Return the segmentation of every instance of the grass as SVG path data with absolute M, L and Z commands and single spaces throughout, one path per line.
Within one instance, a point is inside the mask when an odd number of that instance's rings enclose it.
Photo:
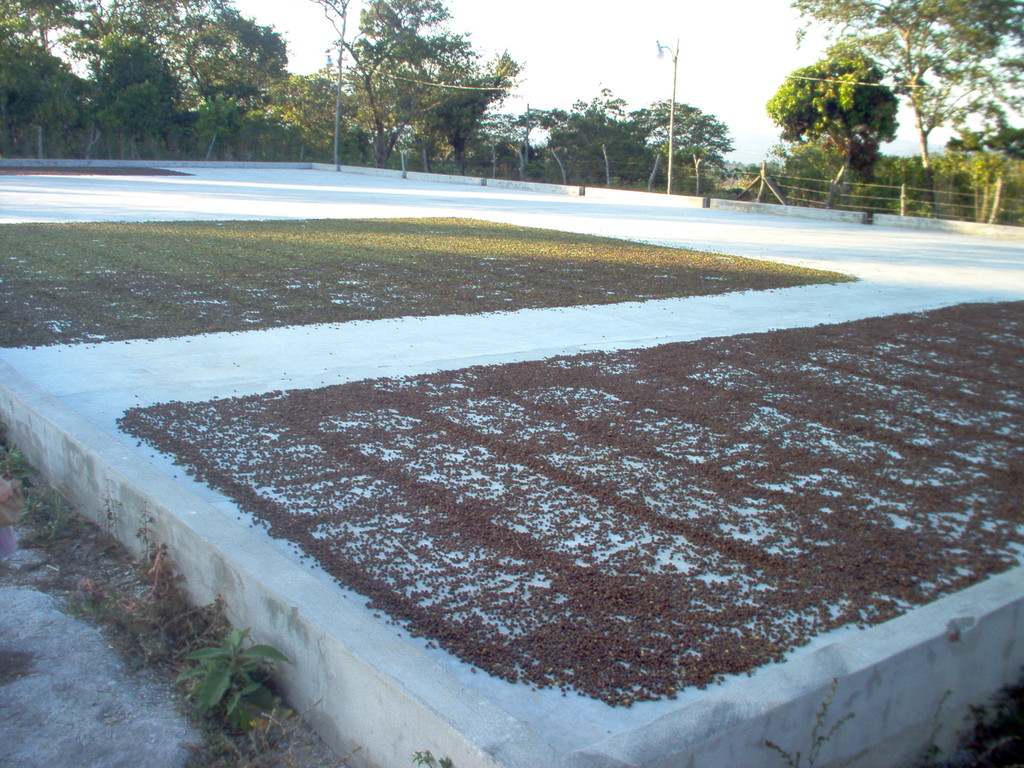
M 769 262 L 560 232 L 460 219 L 48 224 L 0 225 L 0 348 L 104 340 L 122 340 L 408 316 L 472 313 L 705 295 L 853 280 L 850 276 Z

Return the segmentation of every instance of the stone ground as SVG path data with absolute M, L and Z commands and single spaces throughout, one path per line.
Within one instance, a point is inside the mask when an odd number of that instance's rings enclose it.
M 188 744 L 198 739 L 188 722 L 176 711 L 177 698 L 165 681 L 143 670 L 132 672 L 104 640 L 97 629 L 62 612 L 60 603 L 49 595 L 30 586 L 2 586 L 0 592 L 0 736 L 4 745 L 0 765 L 24 768 L 54 768 L 61 766 L 88 768 L 171 768 L 185 765 L 189 755 Z M 9 567 L 22 573 L 46 568 L 35 551 L 25 551 Z

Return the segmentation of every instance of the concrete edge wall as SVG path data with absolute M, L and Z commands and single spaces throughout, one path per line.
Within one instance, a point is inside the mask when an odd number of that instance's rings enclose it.
M 1024 240 L 1024 227 L 977 223 L 977 222 L 954 221 L 908 216 L 902 216 L 886 214 L 875 214 L 873 218 L 875 225 L 906 229 L 945 232 L 1005 239 Z
M 705 208 L 709 207 L 710 198 L 700 196 L 678 195 L 669 195 L 662 193 L 652 193 L 636 190 L 623 190 L 604 188 L 587 188 L 586 196 L 590 198 L 615 201 L 640 203 L 646 205 L 656 205 L 681 208 Z
M 357 166 L 336 166 L 332 164 L 314 163 L 309 165 L 313 170 L 391 178 L 401 178 L 418 181 L 455 184 L 469 186 L 479 186 L 577 196 L 586 194 L 585 189 L 581 187 L 509 180 L 455 175 L 373 168 Z
M 785 664 L 761 669 L 747 684 L 732 691 L 710 690 L 704 698 L 647 725 L 576 753 L 574 768 L 642 767 L 647 768 L 703 768 L 782 764 L 766 743 L 769 739 L 793 757 L 799 752 L 808 759 L 812 745 L 811 730 L 820 711 L 828 709 L 822 736 L 845 715 L 851 717 L 823 745 L 814 765 L 861 768 L 892 768 L 920 763 L 930 747 L 950 752 L 969 723 L 970 706 L 987 703 L 1000 688 L 1019 679 L 1024 663 L 1024 567 L 1019 567 Z M 834 698 L 828 702 L 834 681 Z
M 459 768 L 536 768 L 559 762 L 546 742 L 502 710 L 458 683 L 410 644 L 395 638 L 399 630 L 367 617 L 360 600 L 355 606 L 237 523 L 159 471 L 0 361 L 0 416 L 9 437 L 58 492 L 71 500 L 80 514 L 106 528 L 138 556 L 149 544 L 164 545 L 191 598 L 201 605 L 221 596 L 234 626 L 251 628 L 255 640 L 276 646 L 296 663 L 279 666 L 280 682 L 293 708 L 310 711 L 305 718 L 340 755 L 360 746 L 350 764 L 381 768 L 409 765 L 412 752 L 429 749 L 437 758 L 450 757 Z
M 830 221 L 861 224 L 866 224 L 868 220 L 866 212 L 844 211 L 779 205 L 763 203 L 736 201 L 712 198 L 709 202 L 709 208 L 722 211 L 760 214 L 801 218 L 823 221 Z

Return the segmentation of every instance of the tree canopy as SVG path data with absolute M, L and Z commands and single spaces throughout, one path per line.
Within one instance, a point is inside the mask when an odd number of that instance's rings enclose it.
M 1019 103 L 1015 90 L 1022 82 L 1019 47 L 1024 41 L 1024 2 L 1020 0 L 793 0 L 793 5 L 807 20 L 824 26 L 830 38 L 851 50 L 859 51 L 876 62 L 895 91 L 906 99 L 913 111 L 923 166 L 930 167 L 929 136 L 936 127 L 963 125 L 973 116 L 999 113 L 1002 109 Z
M 607 92 L 565 108 L 501 115 L 498 111 L 522 71 L 509 51 L 486 57 L 475 49 L 468 35 L 451 32 L 450 14 L 443 0 L 362 0 L 358 18 L 349 18 L 353 0 L 314 0 L 338 36 L 326 67 L 317 73 L 299 76 L 288 72 L 286 44 L 277 31 L 241 14 L 231 0 L 10 0 L 0 10 L 0 155 L 133 158 L 186 157 L 201 159 L 329 159 L 335 133 L 339 158 L 355 164 L 394 165 L 395 150 L 420 150 L 424 169 L 442 161 L 458 172 L 487 172 L 542 180 L 648 188 L 663 177 L 667 150 L 669 103 L 663 102 L 632 111 L 623 100 Z M 694 106 L 676 103 L 675 159 L 690 165 L 694 191 L 700 191 L 700 172 L 721 167 L 732 146 L 726 126 Z
M 892 90 L 882 84 L 883 73 L 877 65 L 862 54 L 851 54 L 840 50 L 812 65 L 795 71 L 786 80 L 766 106 L 768 114 L 782 130 L 781 135 L 784 140 L 794 142 L 821 141 L 825 148 L 835 150 L 843 159 L 840 178 L 852 167 L 869 178 L 880 153 L 880 144 L 896 137 L 898 101 Z

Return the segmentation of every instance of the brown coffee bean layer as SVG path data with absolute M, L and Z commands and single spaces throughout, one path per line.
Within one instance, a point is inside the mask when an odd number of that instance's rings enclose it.
M 970 305 L 836 325 L 721 338 L 613 354 L 593 354 L 199 403 L 170 403 L 128 412 L 121 426 L 172 455 L 253 514 L 273 535 L 292 541 L 343 584 L 368 597 L 369 605 L 473 665 L 505 679 L 570 690 L 617 705 L 668 696 L 764 665 L 833 627 L 879 623 L 1020 563 L 1024 545 L 1024 361 L 1024 303 Z

